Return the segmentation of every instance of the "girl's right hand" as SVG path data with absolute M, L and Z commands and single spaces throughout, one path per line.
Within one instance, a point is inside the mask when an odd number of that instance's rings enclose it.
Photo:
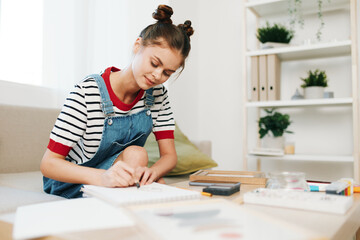
M 118 161 L 101 175 L 101 179 L 102 185 L 106 187 L 126 187 L 130 186 L 134 184 L 134 180 L 135 170 L 123 161 Z

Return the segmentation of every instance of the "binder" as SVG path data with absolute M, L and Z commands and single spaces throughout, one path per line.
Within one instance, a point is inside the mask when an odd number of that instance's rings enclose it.
M 267 89 L 268 87 L 267 96 L 267 100 L 272 101 L 276 100 L 280 100 L 280 77 L 281 71 L 280 66 L 280 61 L 277 55 L 275 54 L 270 54 L 272 55 L 267 55 Z
M 258 56 L 255 56 L 251 57 L 251 101 L 259 101 L 259 58 Z
M 263 55 L 259 56 L 259 87 L 260 85 L 259 92 L 259 100 L 262 101 L 267 101 L 268 97 L 267 96 L 268 89 L 267 84 L 268 83 L 267 78 L 267 57 L 266 55 Z

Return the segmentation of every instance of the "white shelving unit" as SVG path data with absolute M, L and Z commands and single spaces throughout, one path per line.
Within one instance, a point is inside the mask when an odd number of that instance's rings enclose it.
M 287 11 L 288 5 L 287 0 L 257 0 L 253 1 L 249 1 L 245 3 L 245 7 L 260 17 L 265 17 L 270 15 L 274 15 L 281 14 Z M 327 4 L 327 1 L 323 1 L 324 6 L 325 10 L 335 10 L 349 6 L 350 2 L 349 0 L 335 0 Z M 302 1 L 302 11 L 305 13 L 311 13 L 316 11 L 316 4 L 314 0 Z
M 277 54 L 281 61 L 300 60 L 314 58 L 324 58 L 329 57 L 342 56 L 351 54 L 351 41 L 347 39 L 347 41 L 313 44 L 306 46 L 293 46 L 278 48 L 269 49 L 254 51 L 247 52 L 246 54 L 248 57 L 252 56 L 256 56 L 272 54 Z
M 353 98 L 334 98 L 332 99 L 309 99 L 297 100 L 277 101 L 255 102 L 248 102 L 246 103 L 246 107 L 252 107 L 267 108 L 276 107 L 276 108 L 280 107 L 284 108 L 289 107 L 304 107 L 309 106 L 307 107 L 324 106 L 336 106 L 351 105 L 353 102 Z
M 249 158 L 272 160 L 279 160 L 300 161 L 310 161 L 331 162 L 354 162 L 354 160 L 353 156 L 345 156 L 337 155 L 339 156 L 329 155 L 307 155 L 301 154 L 289 155 L 279 156 L 281 157 L 273 156 L 263 156 L 253 155 L 249 154 L 248 157 Z
M 248 50 L 247 41 L 247 22 L 247 15 L 249 12 L 255 15 L 258 23 L 261 18 L 265 19 L 269 16 L 282 15 L 287 14 L 288 0 L 248 0 L 243 2 L 243 37 L 244 35 L 243 48 L 244 55 L 243 62 L 243 90 L 244 102 L 242 110 L 245 117 L 243 128 L 243 168 L 248 170 L 248 161 L 257 161 L 257 170 L 261 170 L 261 160 L 301 161 L 312 162 L 323 162 L 326 167 L 326 162 L 353 163 L 353 168 L 354 178 L 356 182 L 360 182 L 359 124 L 359 95 L 358 70 L 357 19 L 357 0 L 339 0 L 323 1 L 323 12 L 337 10 L 346 9 L 350 14 L 350 26 L 351 40 L 335 41 L 305 45 L 291 45 L 287 47 L 255 50 Z M 322 155 L 304 154 L 286 155 L 279 157 L 250 155 L 248 147 L 248 110 L 255 108 L 259 110 L 265 108 L 295 108 L 344 107 L 342 106 L 351 107 L 352 123 L 352 134 L 353 150 L 352 155 Z M 276 54 L 279 58 L 281 62 L 306 60 L 344 56 L 351 56 L 351 96 L 347 97 L 327 99 L 281 100 L 276 101 L 250 102 L 248 94 L 248 77 L 251 71 L 248 70 L 249 58 L 253 56 L 269 55 L 270 54 Z M 316 13 L 317 5 L 317 1 L 313 0 L 302 0 L 302 12 L 305 14 Z

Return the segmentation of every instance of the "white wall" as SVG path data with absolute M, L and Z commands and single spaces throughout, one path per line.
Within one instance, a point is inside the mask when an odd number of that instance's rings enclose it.
M 241 109 L 242 98 L 241 91 L 241 45 L 242 39 L 240 25 L 242 16 L 240 14 L 240 1 L 232 0 L 225 1 L 207 0 L 194 1 L 187 0 L 183 1 L 169 1 L 170 5 L 174 8 L 176 23 L 189 19 L 193 22 L 195 32 L 192 38 L 192 51 L 183 74 L 170 86 L 171 99 L 176 113 L 176 120 L 183 131 L 192 139 L 207 139 L 213 142 L 213 158 L 218 162 L 221 169 L 240 169 L 242 165 L 241 152 L 241 126 L 242 122 Z
M 129 63 L 131 56 L 131 48 L 133 43 L 142 29 L 155 20 L 150 16 L 160 1 L 153 1 L 135 0 L 131 1 L 105 0 L 54 0 L 52 1 L 44 1 L 44 84 L 67 92 L 72 88 L 74 84 L 82 79 L 87 75 L 100 72 L 110 66 L 124 67 Z M 141 4 L 141 8 L 137 7 Z

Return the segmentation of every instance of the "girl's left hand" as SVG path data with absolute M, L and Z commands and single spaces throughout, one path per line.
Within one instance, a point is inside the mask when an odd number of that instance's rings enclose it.
M 151 184 L 152 183 L 158 180 L 159 177 L 156 171 L 153 169 L 146 167 L 138 167 L 136 170 L 135 174 L 138 179 L 141 179 L 140 184 L 141 185 Z

